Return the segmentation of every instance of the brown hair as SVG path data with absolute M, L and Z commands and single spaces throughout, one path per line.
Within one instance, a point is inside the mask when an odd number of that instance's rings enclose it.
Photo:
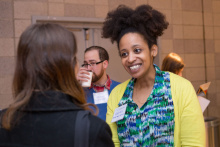
M 41 91 L 54 90 L 62 92 L 71 96 L 74 103 L 84 109 L 91 110 L 88 106 L 93 104 L 86 104 L 84 93 L 82 88 L 78 82 L 75 75 L 75 66 L 77 66 L 77 62 L 76 55 L 77 51 L 75 38 L 74 34 L 69 31 L 61 26 L 56 24 L 50 24 L 36 24 L 32 25 L 25 30 L 22 34 L 18 45 L 16 67 L 14 75 L 13 82 L 14 101 L 9 107 L 4 114 L 2 118 L 2 123 L 3 127 L 7 129 L 11 129 L 11 128 L 17 120 L 16 114 L 18 114 L 18 111 L 23 109 L 29 102 L 32 95 L 35 90 Z
M 168 71 L 172 72 L 176 74 L 178 74 L 179 71 L 183 68 L 184 68 L 184 63 L 182 59 L 178 54 L 174 53 L 169 53 L 164 59 L 162 63 L 162 67 L 161 70 L 164 71 Z
M 97 50 L 99 53 L 99 57 L 101 61 L 107 60 L 108 61 L 109 61 L 109 57 L 108 53 L 103 47 L 97 46 L 92 46 L 88 48 L 87 48 L 84 53 L 89 52 L 87 51 Z

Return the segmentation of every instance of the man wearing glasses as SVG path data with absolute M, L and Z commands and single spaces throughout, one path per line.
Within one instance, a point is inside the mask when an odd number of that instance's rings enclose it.
M 107 105 L 107 101 L 110 93 L 114 87 L 118 85 L 120 83 L 113 80 L 107 75 L 106 70 L 108 66 L 109 62 L 109 56 L 106 50 L 103 48 L 99 46 L 92 46 L 88 48 L 87 48 L 84 53 L 84 63 L 80 69 L 77 75 L 77 79 L 81 82 L 86 81 L 90 78 L 86 75 L 89 75 L 88 71 L 90 71 L 93 73 L 91 86 L 87 88 L 83 88 L 86 94 L 87 102 L 90 103 L 96 104 L 96 105 L 99 109 L 99 113 L 98 115 L 101 119 L 106 120 Z

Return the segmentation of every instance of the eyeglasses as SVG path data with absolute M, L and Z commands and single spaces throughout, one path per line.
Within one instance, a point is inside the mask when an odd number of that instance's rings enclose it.
M 93 67 L 96 65 L 101 63 L 105 61 L 104 59 L 103 61 L 95 62 L 97 63 L 84 64 L 80 65 L 83 67 L 88 68 L 88 66 Z

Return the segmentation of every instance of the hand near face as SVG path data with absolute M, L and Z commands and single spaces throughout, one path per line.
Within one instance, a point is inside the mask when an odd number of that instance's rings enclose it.
M 89 76 L 89 72 L 87 70 L 89 69 L 82 67 L 81 67 L 78 72 L 77 75 L 77 80 L 81 82 L 84 82 L 82 81 L 86 82 L 90 79 Z

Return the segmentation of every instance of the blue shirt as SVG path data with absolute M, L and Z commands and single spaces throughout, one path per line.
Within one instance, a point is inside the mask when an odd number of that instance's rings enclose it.
M 107 103 L 104 103 L 100 104 L 96 104 L 97 108 L 98 106 L 99 112 L 98 117 L 105 121 L 106 121 L 107 105 Z M 85 93 L 86 95 L 87 103 L 91 103 L 95 104 L 94 101 L 93 93 L 96 93 L 93 88 L 84 88 Z M 111 79 L 112 82 L 110 86 L 110 90 L 108 90 L 108 91 L 109 96 L 111 92 L 114 88 L 115 87 L 119 84 L 120 84 L 120 83 Z

